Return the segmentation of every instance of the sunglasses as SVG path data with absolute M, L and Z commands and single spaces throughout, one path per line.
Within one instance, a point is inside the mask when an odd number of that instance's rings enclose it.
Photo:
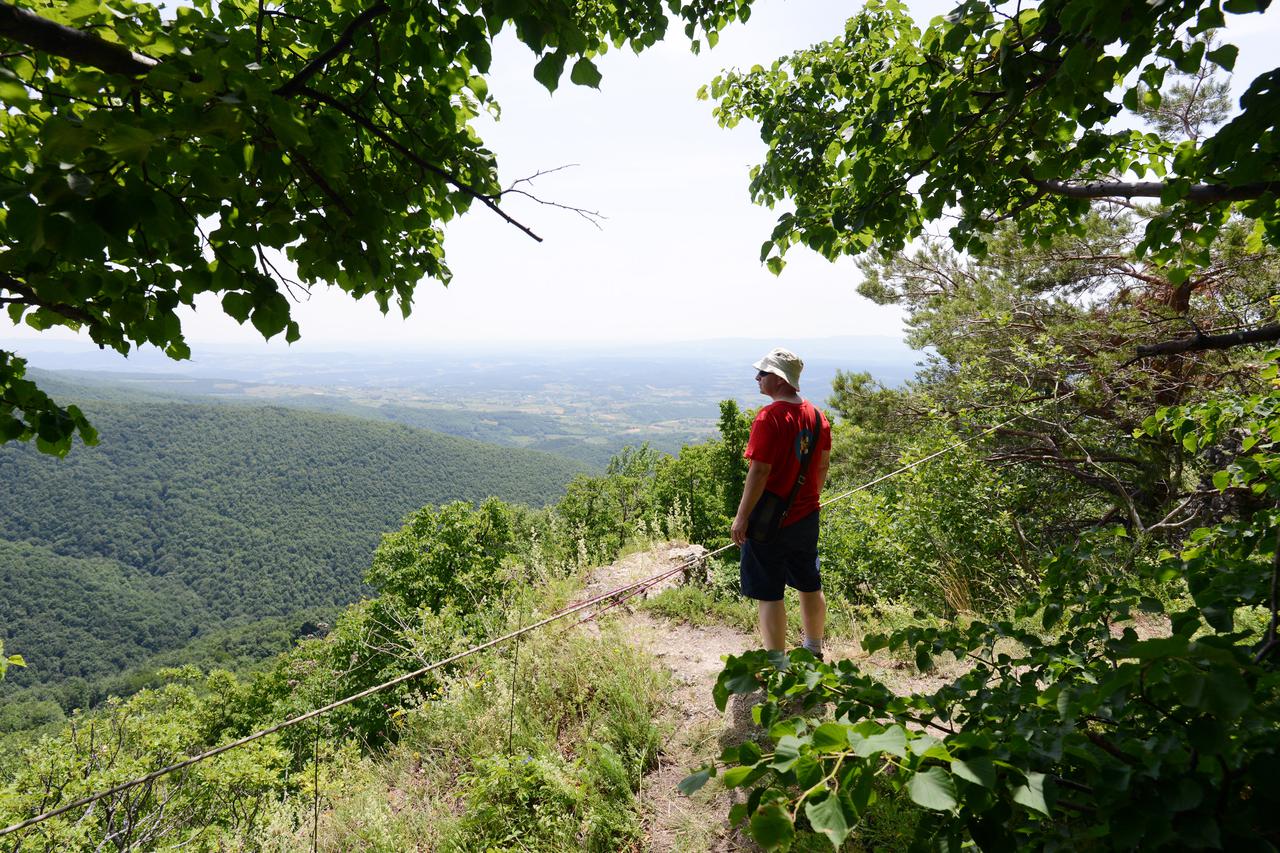
M 757 381 L 769 375 L 769 373 L 764 371 L 758 371 L 755 377 Z

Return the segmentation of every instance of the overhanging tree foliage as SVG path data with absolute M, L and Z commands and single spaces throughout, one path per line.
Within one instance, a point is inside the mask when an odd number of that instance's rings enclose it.
M 601 77 L 592 59 L 612 46 L 642 50 L 664 37 L 671 14 L 684 23 L 686 33 L 713 41 L 720 27 L 749 16 L 750 0 L 644 0 L 636 3 L 505 0 L 322 2 L 318 0 L 201 0 L 174 8 L 123 0 L 33 0 L 22 8 L 0 1 L 0 301 L 12 319 L 42 330 L 57 325 L 85 331 L 96 344 L 123 352 L 147 342 L 180 359 L 190 355 L 175 310 L 203 293 L 217 293 L 226 313 L 270 336 L 300 337 L 288 297 L 322 282 L 409 314 L 414 289 L 424 277 L 448 282 L 440 225 L 478 203 L 537 240 L 531 229 L 505 212 L 495 159 L 471 124 L 480 113 L 499 109 L 487 86 L 493 39 L 508 26 L 539 56 L 533 76 L 553 91 L 567 68 L 572 83 L 597 87 Z M 24 361 L 0 352 L 0 441 L 36 437 L 41 449 L 65 454 L 75 432 L 91 444 L 95 435 L 78 409 L 61 407 L 24 378 Z
M 1165 207 L 1149 221 L 1137 251 L 1169 269 L 1174 283 L 1208 260 L 1208 248 L 1236 205 L 1257 222 L 1254 243 L 1280 244 L 1280 151 L 1277 147 L 1276 118 L 1280 113 L 1280 68 L 1258 76 L 1240 100 L 1241 112 L 1211 135 L 1179 142 L 1111 122 L 1124 110 L 1155 109 L 1169 69 L 1195 73 L 1205 59 L 1231 71 L 1238 49 L 1228 44 L 1208 48 L 1202 36 L 1226 23 L 1226 16 L 1263 12 L 1268 0 L 1218 0 L 1160 3 L 1137 0 L 1049 0 L 1034 6 L 987 0 L 969 0 L 921 30 L 897 0 L 874 0 L 847 24 L 844 35 L 763 67 L 718 77 L 709 88 L 722 124 L 757 120 L 770 152 L 752 175 L 751 192 L 758 204 L 792 200 L 796 209 L 782 214 L 761 256 L 777 272 L 788 249 L 799 242 L 831 258 L 877 248 L 886 255 L 897 252 L 937 220 L 956 217 L 949 234 L 957 249 L 981 255 L 996 224 L 1011 219 L 1025 238 L 1043 242 L 1077 227 L 1095 199 L 1158 198 Z

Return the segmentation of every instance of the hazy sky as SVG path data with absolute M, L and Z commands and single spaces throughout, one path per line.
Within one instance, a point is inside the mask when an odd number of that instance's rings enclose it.
M 759 248 L 778 214 L 749 203 L 747 172 L 765 150 L 753 125 L 723 131 L 711 117 L 711 103 L 696 100 L 695 91 L 725 67 L 749 67 L 838 34 L 857 4 L 832 0 L 757 0 L 749 24 L 729 27 L 716 49 L 694 56 L 678 26 L 661 45 L 639 55 L 613 49 L 597 63 L 604 76 L 599 92 L 567 82 L 552 96 L 530 76 L 536 57 L 511 37 L 498 39 L 490 88 L 502 104 L 501 122 L 481 121 L 480 134 L 497 154 L 504 184 L 537 171 L 575 163 L 577 167 L 540 178 L 535 191 L 547 199 L 598 211 L 606 217 L 601 231 L 572 214 L 512 198 L 505 207 L 545 239 L 539 245 L 479 206 L 448 228 L 446 248 L 455 279 L 447 289 L 430 280 L 419 285 L 412 317 L 382 316 L 371 299 L 359 303 L 337 290 L 316 286 L 309 301 L 295 307 L 305 350 L 358 341 L 412 344 L 447 340 L 562 341 L 632 341 L 738 337 L 781 339 L 863 334 L 900 335 L 899 311 L 877 306 L 855 294 L 858 272 L 850 260 L 831 264 L 803 248 L 792 249 L 784 275 L 776 279 L 758 263 Z M 1229 39 L 1242 48 L 1236 79 L 1244 83 L 1274 63 L 1266 45 L 1280 37 L 1279 15 L 1248 15 L 1249 29 L 1233 28 Z M 233 343 L 262 340 L 250 326 L 238 327 L 211 299 L 183 317 L 189 340 Z M 951 0 L 909 3 L 920 23 L 953 7 Z M 3 323 L 3 337 L 31 337 Z

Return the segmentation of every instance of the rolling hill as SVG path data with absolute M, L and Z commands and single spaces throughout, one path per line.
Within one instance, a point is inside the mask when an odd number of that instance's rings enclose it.
M 406 514 L 422 505 L 494 497 L 537 507 L 555 499 L 583 465 L 549 454 L 499 447 L 401 425 L 279 407 L 129 401 L 90 403 L 85 410 L 104 436 L 99 447 L 76 447 L 65 460 L 44 456 L 27 446 L 0 446 L 0 573 L 6 594 L 0 598 L 0 631 L 7 651 L 24 654 L 30 667 L 12 670 L 2 688 L 7 694 L 25 685 L 53 685 L 68 677 L 103 678 L 122 672 L 145 657 L 172 650 L 225 625 L 342 605 L 361 596 L 363 573 L 382 532 L 396 529 Z

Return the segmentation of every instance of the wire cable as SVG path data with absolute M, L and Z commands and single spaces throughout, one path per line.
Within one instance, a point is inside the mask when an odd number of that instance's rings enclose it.
M 237 748 L 406 682 L 501 644 L 626 592 L 649 581 L 642 579 L 563 609 L 539 621 L 352 695 L 296 716 L 228 743 L 208 750 L 94 794 L 76 800 L 0 830 L 0 837 L 32 826 L 75 809 L 141 785 L 147 784 L 164 776 Z M 696 557 L 671 572 L 678 571 L 693 565 L 704 557 Z

